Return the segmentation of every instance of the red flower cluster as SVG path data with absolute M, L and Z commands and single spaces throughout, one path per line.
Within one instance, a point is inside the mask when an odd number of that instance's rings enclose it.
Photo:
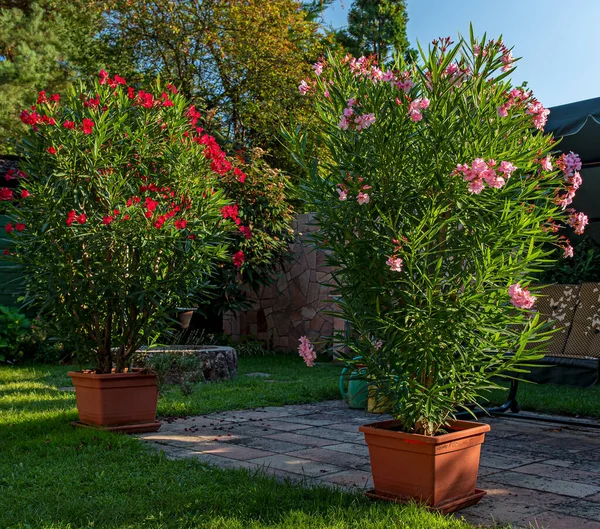
M 244 253 L 240 250 L 233 255 L 232 258 L 233 263 L 236 268 L 240 269 L 245 260 L 244 255 Z
M 149 109 L 153 107 L 155 102 L 154 97 L 151 93 L 146 92 L 142 90 L 137 92 L 137 98 L 136 103 L 144 108 Z
M 244 183 L 246 179 L 246 175 L 243 171 L 236 167 L 234 169 L 234 174 L 237 178 L 240 183 Z
M 126 85 L 126 80 L 118 75 L 116 75 L 111 79 L 108 73 L 104 70 L 99 71 L 99 83 L 102 85 L 108 84 L 108 87 L 115 88 L 119 85 Z
M 249 226 L 240 226 L 239 228 L 240 232 L 244 235 L 246 239 L 250 239 L 252 238 L 252 234 L 251 230 Z
M 13 224 L 9 222 L 5 225 L 5 229 L 6 233 L 10 234 L 11 233 L 15 230 L 19 232 L 23 232 L 25 228 L 25 224 L 21 223 L 16 223 L 13 227 Z
M 88 135 L 92 133 L 92 130 L 95 124 L 93 120 L 89 118 L 84 118 L 82 121 L 82 129 L 84 133 Z
M 48 99 L 44 90 L 41 90 L 38 95 L 37 104 L 39 104 L 48 103 L 49 101 L 54 102 L 59 102 L 60 100 L 60 95 L 58 94 L 52 94 Z
M 96 94 L 94 98 L 88 98 L 88 99 L 84 101 L 84 107 L 94 109 L 98 108 L 100 104 L 100 98 L 98 94 Z
M 8 188 L 0 188 L 0 201 L 12 201 L 13 199 L 13 193 L 12 189 Z
M 205 145 L 204 156 L 211 161 L 210 166 L 212 170 L 218 174 L 223 175 L 230 171 L 232 168 L 232 164 L 227 160 L 225 152 L 220 147 L 216 141 L 215 138 L 207 134 L 205 134 L 200 137 L 192 138 L 196 143 Z
M 22 189 L 24 190 L 21 190 L 20 196 L 22 199 L 26 198 L 31 195 L 27 189 Z
M 19 178 L 27 178 L 27 174 L 20 170 L 15 170 L 14 168 L 10 168 L 5 175 L 5 180 L 10 181 Z
M 87 220 L 87 217 L 84 212 L 78 215 L 75 210 L 71 210 L 68 214 L 67 216 L 66 223 L 67 226 L 71 226 L 75 221 L 79 224 L 85 224 Z
M 74 121 L 66 120 L 65 121 L 63 124 L 63 128 L 66 129 L 74 129 L 75 125 Z
M 201 117 L 201 113 L 197 110 L 196 109 L 194 105 L 191 105 L 187 110 L 185 114 L 186 117 L 188 117 L 190 122 L 192 126 L 196 126 L 196 125 L 198 121 Z
M 221 213 L 224 219 L 230 218 L 239 225 L 241 223 L 241 219 L 239 219 L 239 211 L 237 205 L 229 205 L 221 207 Z
M 46 115 L 41 115 L 37 113 L 34 109 L 36 107 L 32 107 L 32 111 L 30 112 L 27 110 L 23 110 L 20 115 L 20 119 L 24 124 L 31 125 L 34 130 L 38 130 L 37 127 L 38 124 L 54 125 L 56 124 L 55 119 Z
M 46 149 L 46 150 L 49 154 L 53 155 L 57 153 L 57 151 L 55 147 L 53 146 L 51 146 Z
M 161 98 L 162 100 L 162 106 L 165 107 L 173 107 L 174 105 L 173 101 L 169 99 L 169 97 L 167 93 L 166 92 L 162 92 Z

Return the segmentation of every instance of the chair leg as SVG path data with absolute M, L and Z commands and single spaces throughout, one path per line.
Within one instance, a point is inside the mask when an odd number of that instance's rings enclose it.
M 520 412 L 520 406 L 517 400 L 518 384 L 518 380 L 512 380 L 511 383 L 508 396 L 506 402 L 500 406 L 493 408 L 488 408 L 487 412 L 491 414 L 494 413 L 504 413 L 509 410 L 514 413 Z

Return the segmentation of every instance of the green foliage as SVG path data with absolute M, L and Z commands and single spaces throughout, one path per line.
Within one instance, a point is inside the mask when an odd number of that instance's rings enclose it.
M 201 102 L 215 117 L 214 126 L 237 147 L 255 146 L 266 149 L 273 155 L 272 162 L 275 167 L 284 167 L 287 160 L 272 132 L 291 114 L 301 116 L 308 110 L 297 90 L 298 80 L 308 74 L 311 66 L 323 51 L 325 38 L 319 31 L 319 23 L 310 17 L 297 0 L 253 0 L 242 2 L 211 0 L 199 2 L 127 0 L 111 0 L 105 21 L 104 33 L 134 59 L 141 75 L 153 77 L 158 74 L 176 80 L 185 96 L 196 102 Z
M 242 336 L 238 341 L 228 344 L 234 347 L 239 357 L 269 356 L 275 355 L 275 352 L 270 350 L 261 342 L 251 337 L 246 337 Z
M 24 356 L 22 348 L 22 343 L 30 328 L 30 321 L 16 309 L 4 306 L 0 306 L 0 362 L 7 362 L 14 363 L 22 360 Z
M 159 98 L 146 91 L 138 93 L 101 73 L 99 81 L 79 85 L 60 100 L 41 93 L 38 106 L 25 120 L 33 125 L 18 146 L 23 159 L 20 167 L 26 174 L 15 193 L 25 198 L 6 202 L 16 247 L 10 258 L 25 268 L 27 285 L 26 301 L 54 320 L 58 329 L 76 341 L 77 352 L 88 360 L 94 359 L 98 372 L 110 372 L 114 359 L 118 371 L 122 370 L 142 343 L 149 343 L 168 323 L 168 312 L 193 296 L 209 296 L 215 284 L 213 278 L 217 264 L 232 258 L 228 253 L 228 233 L 235 225 L 223 222 L 220 208 L 228 203 L 201 140 L 195 133 L 185 99 L 157 84 L 152 87 Z
M 28 362 L 55 364 L 62 360 L 69 358 L 70 354 L 65 348 L 64 344 L 53 338 L 50 325 L 38 317 L 32 322 L 15 308 L 0 306 L 0 363 L 6 362 L 12 364 Z
M 556 142 L 534 129 L 535 99 L 527 92 L 510 95 L 511 86 L 503 69 L 509 52 L 501 43 L 473 38 L 452 44 L 448 39 L 433 44 L 417 63 L 408 66 L 400 57 L 392 71 L 395 79 L 413 82 L 401 90 L 395 82 L 380 82 L 368 62 L 341 61 L 333 57 L 308 91 L 321 119 L 315 130 L 298 129 L 285 133 L 294 154 L 308 176 L 303 190 L 310 208 L 316 211 L 320 229 L 315 236 L 316 245 L 327 252 L 339 301 L 339 316 L 352 324 L 352 334 L 338 337 L 349 346 L 347 365 L 366 364 L 367 373 L 382 396 L 390 399 L 394 412 L 405 430 L 432 435 L 445 426 L 457 409 L 473 402 L 495 384 L 494 376 L 516 376 L 539 358 L 548 334 L 540 319 L 509 295 L 508 286 L 527 287 L 539 271 L 553 263 L 553 246 L 562 244 L 552 229 L 552 220 L 566 225 L 568 216 L 556 203 L 566 190 L 562 172 L 542 170 L 540 159 L 551 152 Z M 500 182 L 470 193 L 459 164 L 473 164 L 479 159 L 498 169 L 501 160 L 515 165 Z M 360 131 L 356 119 L 373 114 L 374 124 Z M 326 149 L 326 154 L 317 158 L 312 155 L 311 144 Z M 343 111 L 351 105 L 353 114 L 344 128 Z M 505 118 L 498 115 L 498 108 L 508 106 Z M 322 96 L 325 87 L 329 88 L 330 98 Z M 539 346 L 525 348 L 533 340 Z
M 573 243 L 574 253 L 573 257 L 568 258 L 562 257 L 552 267 L 545 270 L 540 274 L 539 279 L 540 283 L 578 284 L 586 282 L 600 282 L 600 249 L 596 243 L 588 236 L 583 236 Z
M 345 48 L 356 57 L 374 54 L 380 62 L 387 60 L 393 52 L 401 54 L 410 49 L 406 34 L 406 27 L 408 20 L 405 0 L 354 0 L 348 15 L 348 27 L 337 32 L 337 38 Z
M 96 1 L 74 0 L 67 2 L 59 0 L 24 0 L 2 8 L 0 15 L 0 82 L 0 153 L 12 152 L 12 142 L 24 131 L 18 120 L 20 111 L 35 103 L 36 93 L 43 89 L 55 92 L 66 90 L 78 74 L 88 74 L 98 71 L 99 67 L 108 62 L 121 67 L 128 62 L 116 46 L 110 56 L 109 49 L 102 40 L 96 37 L 101 28 L 102 12 Z
M 233 198 L 239 209 L 240 217 L 244 219 L 244 224 L 250 227 L 252 236 L 248 239 L 240 233 L 235 239 L 234 251 L 243 251 L 245 261 L 243 267 L 239 270 L 232 265 L 222 267 L 220 283 L 224 286 L 217 297 L 211 301 L 211 309 L 220 313 L 229 310 L 241 310 L 249 307 L 245 296 L 249 288 L 255 291 L 262 285 L 271 283 L 277 278 L 276 272 L 289 256 L 289 245 L 294 239 L 295 235 L 291 226 L 293 219 L 293 209 L 288 199 L 290 188 L 289 179 L 281 171 L 272 168 L 263 160 L 264 150 L 256 148 L 248 152 L 247 158 L 238 154 L 237 161 L 246 176 L 243 183 L 232 173 L 224 176 L 221 181 L 228 196 Z
M 187 395 L 191 393 L 192 389 L 191 385 L 205 380 L 203 369 L 203 365 L 200 359 L 194 353 L 163 352 L 159 353 L 151 353 L 146 356 L 142 363 L 142 367 L 153 370 L 157 375 L 157 381 L 160 392 L 163 392 L 168 384 L 178 384 L 183 394 Z

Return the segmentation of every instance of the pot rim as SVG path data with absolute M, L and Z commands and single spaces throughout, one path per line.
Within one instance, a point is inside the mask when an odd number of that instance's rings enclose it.
M 457 430 L 448 433 L 435 436 L 429 436 L 421 434 L 401 432 L 389 428 L 401 424 L 401 421 L 393 419 L 392 420 L 380 421 L 359 426 L 359 431 L 366 435 L 387 437 L 403 439 L 416 444 L 431 444 L 435 445 L 442 444 L 467 437 L 476 436 L 489 432 L 491 428 L 489 424 L 470 421 L 455 420 L 448 422 L 448 426 Z
M 121 373 L 98 374 L 96 373 L 87 373 L 83 371 L 70 371 L 67 373 L 69 377 L 74 378 L 101 379 L 108 379 L 115 380 L 121 378 L 144 377 L 156 377 L 156 374 L 152 372 L 148 372 L 142 373 L 140 368 L 134 368 L 133 372 Z

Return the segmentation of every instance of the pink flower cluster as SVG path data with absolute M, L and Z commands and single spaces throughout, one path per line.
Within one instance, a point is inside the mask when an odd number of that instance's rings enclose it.
M 543 131 L 550 113 L 550 110 L 545 108 L 542 103 L 534 99 L 527 107 L 526 113 L 533 116 L 533 123 L 536 128 Z
M 574 250 L 569 241 L 568 242 L 568 239 L 563 247 L 563 258 L 572 258 L 574 254 Z
M 558 194 L 554 202 L 564 210 L 567 206 L 571 204 L 576 193 L 582 183 L 582 178 L 579 172 L 582 166 L 581 160 L 578 155 L 570 151 L 568 154 L 564 154 L 556 161 L 556 165 L 563 171 L 565 180 L 567 183 L 565 195 Z
M 299 355 L 303 358 L 307 366 L 310 367 L 314 366 L 314 362 L 316 359 L 316 353 L 313 346 L 310 341 L 305 335 L 299 338 L 300 344 L 298 348 Z
M 467 65 L 468 66 L 461 67 L 457 62 L 452 62 L 443 72 L 442 76 L 448 79 L 450 83 L 453 87 L 460 87 L 465 80 L 472 74 L 471 68 Z
M 589 222 L 588 216 L 581 212 L 576 212 L 574 209 L 570 209 L 570 216 L 568 220 L 568 224 L 574 229 L 575 233 L 579 235 L 583 234 L 585 228 Z
M 398 257 L 399 256 L 391 255 L 386 262 L 386 265 L 389 266 L 390 270 L 396 272 L 401 272 L 402 270 L 403 262 L 402 258 Z
M 482 158 L 477 158 L 472 163 L 470 167 L 468 164 L 458 164 L 456 169 L 451 175 L 463 174 L 463 180 L 469 182 L 468 189 L 471 194 L 479 194 L 484 188 L 484 181 L 491 188 L 502 188 L 513 173 L 517 168 L 514 164 L 506 161 L 502 161 L 497 168 L 497 162 L 491 159 L 486 162 Z
M 355 126 L 356 130 L 359 131 L 369 128 L 377 119 L 373 113 L 360 114 L 355 113 L 355 105 L 357 105 L 357 100 L 354 98 L 350 98 L 347 103 L 347 106 L 344 110 L 339 123 L 338 122 L 338 127 L 343 130 L 348 130 L 350 127 Z M 352 119 L 353 115 L 355 119 Z
M 377 61 L 374 55 L 367 57 L 363 56 L 357 59 L 349 54 L 344 57 L 344 62 L 347 63 L 352 73 L 356 76 L 363 76 L 371 78 L 376 82 L 382 79 L 383 73 L 377 66 Z
M 307 80 L 302 80 L 299 85 L 298 88 L 299 91 L 301 95 L 305 95 L 311 90 L 311 86 L 305 81 Z
M 508 110 L 514 106 L 521 104 L 532 96 L 532 93 L 518 88 L 514 88 L 507 94 L 507 98 L 504 104 L 497 109 L 498 115 L 500 117 L 508 117 Z
M 370 200 L 370 195 L 366 192 L 373 187 L 366 184 L 362 184 L 364 179 L 361 176 L 358 180 L 360 186 L 357 193 L 356 199 L 359 205 L 369 204 Z M 336 189 L 340 201 L 345 201 L 349 198 L 353 198 L 348 194 L 348 189 L 345 184 L 339 183 Z M 347 185 L 351 183 L 351 179 L 350 175 L 346 180 Z
M 397 254 L 402 248 L 403 243 L 407 242 L 407 238 L 402 236 L 402 241 L 395 239 L 392 240 L 395 246 L 394 249 L 394 253 L 390 256 L 386 262 L 386 265 L 394 272 L 402 272 L 403 260 Z
M 430 103 L 429 99 L 425 98 L 417 98 L 410 102 L 409 107 L 408 114 L 410 118 L 413 122 L 417 122 L 422 120 L 422 110 L 429 108 Z
M 494 40 L 490 40 L 488 44 L 495 47 L 496 46 L 502 55 L 501 60 L 503 65 L 502 70 L 503 72 L 507 72 L 513 68 L 514 58 L 511 51 L 505 45 L 502 41 L 498 41 L 497 44 Z
M 508 93 L 506 102 L 497 109 L 499 117 L 508 117 L 508 110 L 514 106 L 522 107 L 527 101 L 526 114 L 533 116 L 533 124 L 538 130 L 543 130 L 547 122 L 550 110 L 545 108 L 542 103 L 535 99 L 531 91 L 528 92 L 519 88 L 515 88 Z
M 509 286 L 508 291 L 509 297 L 510 295 L 512 305 L 518 308 L 531 309 L 534 305 L 537 298 L 531 295 L 529 291 L 525 288 L 522 288 L 520 284 L 518 283 Z

